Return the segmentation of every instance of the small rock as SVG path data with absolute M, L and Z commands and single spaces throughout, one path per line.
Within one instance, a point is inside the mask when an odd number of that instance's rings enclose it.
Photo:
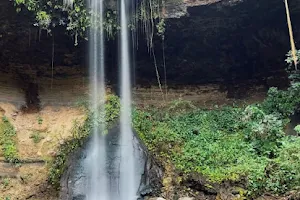
M 84 195 L 78 195 L 74 197 L 73 196 L 73 200 L 85 200 L 86 198 L 86 196 Z
M 195 198 L 193 197 L 182 197 L 177 200 L 195 200 Z
M 56 152 L 52 150 L 51 150 L 47 152 L 48 154 L 49 155 L 54 157 L 55 155 L 56 157 Z

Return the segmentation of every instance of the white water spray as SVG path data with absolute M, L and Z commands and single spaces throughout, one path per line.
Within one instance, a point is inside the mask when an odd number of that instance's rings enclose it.
M 105 125 L 104 119 L 105 113 L 105 77 L 104 54 L 104 33 L 102 24 L 103 20 L 103 0 L 91 0 L 91 26 L 89 38 L 89 64 L 91 100 L 91 109 L 94 113 L 93 120 L 94 124 L 93 133 L 85 165 L 87 171 L 88 181 L 86 191 L 86 200 L 109 200 L 108 187 L 108 183 L 106 171 L 106 147 L 104 135 Z
M 72 7 L 74 2 L 74 0 L 63 0 L 63 5 L 67 7 Z
M 121 76 L 121 115 L 120 119 L 121 143 L 121 152 L 120 175 L 120 194 L 122 200 L 135 200 L 138 198 L 136 196 L 138 183 L 135 174 L 134 154 L 133 133 L 131 127 L 131 90 L 130 71 L 129 39 L 129 32 L 127 14 L 128 5 L 125 4 L 129 1 L 121 0 L 121 4 L 120 21 L 121 25 L 120 42 L 120 54 Z

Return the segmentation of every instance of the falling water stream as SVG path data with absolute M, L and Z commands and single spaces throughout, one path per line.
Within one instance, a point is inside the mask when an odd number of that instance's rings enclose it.
M 121 145 L 121 153 L 120 174 L 120 178 L 121 194 L 122 200 L 132 200 L 137 199 L 136 195 L 137 191 L 136 190 L 138 185 L 137 178 L 135 176 L 134 151 L 134 147 L 133 132 L 131 126 L 131 95 L 130 66 L 130 56 L 129 52 L 131 52 L 129 48 L 129 32 L 127 15 L 128 9 L 127 0 L 121 0 L 120 10 L 120 21 L 121 25 L 120 42 L 120 53 L 121 79 L 121 115 L 120 119 Z
M 91 5 L 90 5 L 92 13 L 91 18 L 91 24 L 92 24 L 89 35 L 89 64 L 91 100 L 91 109 L 94 113 L 93 119 L 94 125 L 91 143 L 90 142 L 87 158 L 85 163 L 87 172 L 88 180 L 89 180 L 86 186 L 86 198 L 89 200 L 109 200 L 108 187 L 108 183 L 106 169 L 106 145 L 104 133 L 105 127 L 104 119 L 105 113 L 105 77 L 104 54 L 104 32 L 102 26 L 97 26 L 97 24 L 102 24 L 103 20 L 103 0 L 91 0 Z
M 104 15 L 103 0 L 90 0 L 91 16 L 91 26 L 89 34 L 89 65 L 91 101 L 91 109 L 93 112 L 93 118 L 94 126 L 92 136 L 88 146 L 86 157 L 83 163 L 83 168 L 86 175 L 86 181 L 83 192 L 86 200 L 137 200 L 137 192 L 140 182 L 141 169 L 135 167 L 140 166 L 142 154 L 135 150 L 136 143 L 131 126 L 131 86 L 130 75 L 131 69 L 129 42 L 129 32 L 127 15 L 128 7 L 126 0 L 121 0 L 120 5 L 120 22 L 121 28 L 119 40 L 119 63 L 121 70 L 120 76 L 121 100 L 120 123 L 120 132 L 118 136 L 117 142 L 111 141 L 109 135 L 103 134 L 106 128 L 104 120 L 105 112 L 105 61 L 104 40 L 103 19 Z M 64 0 L 69 2 L 72 0 Z M 80 187 L 76 190 L 80 191 Z

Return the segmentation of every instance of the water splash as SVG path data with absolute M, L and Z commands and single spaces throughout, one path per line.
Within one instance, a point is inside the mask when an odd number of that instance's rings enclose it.
M 90 3 L 91 13 L 92 11 L 91 20 L 91 25 L 89 36 L 89 64 L 91 100 L 91 109 L 94 113 L 93 118 L 94 125 L 92 139 L 89 145 L 89 153 L 85 163 L 85 167 L 87 171 L 88 180 L 86 191 L 86 198 L 89 200 L 109 200 L 108 187 L 108 183 L 106 171 L 106 147 L 105 138 L 103 134 L 105 129 L 105 124 L 104 120 L 105 112 L 105 77 L 104 54 L 104 34 L 103 27 L 98 25 L 103 23 L 103 0 L 91 0 Z
M 66 7 L 73 7 L 74 0 L 63 0 L 63 5 Z
M 120 120 L 121 142 L 121 151 L 120 174 L 120 195 L 122 200 L 137 200 L 136 194 L 137 192 L 138 182 L 135 176 L 134 151 L 134 147 L 133 134 L 131 126 L 131 90 L 130 71 L 129 38 L 129 32 L 127 15 L 128 5 L 126 0 L 121 0 L 121 4 L 120 21 L 121 25 L 120 42 L 120 54 L 121 76 L 121 113 Z

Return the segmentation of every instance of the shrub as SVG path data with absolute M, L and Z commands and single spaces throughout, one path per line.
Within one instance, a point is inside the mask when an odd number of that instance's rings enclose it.
M 2 148 L 5 160 L 11 163 L 15 163 L 18 162 L 19 158 L 18 160 L 18 153 L 16 145 L 14 142 L 9 140 L 10 141 L 8 141 L 4 143 Z
M 280 139 L 282 139 L 284 135 L 283 129 L 283 125 L 282 120 L 278 119 L 275 115 L 270 114 L 268 115 L 264 113 L 261 109 L 256 106 L 248 106 L 245 110 L 243 120 L 245 124 L 246 129 L 245 130 L 245 134 L 246 140 L 251 142 L 254 148 L 259 155 L 265 155 L 271 157 L 275 156 L 280 146 Z
M 269 89 L 267 98 L 265 100 L 262 104 L 262 110 L 269 114 L 274 114 L 278 115 L 283 118 L 287 118 L 291 115 L 299 108 L 300 102 L 300 85 L 299 83 L 295 83 L 291 85 L 288 90 L 284 91 L 273 87 Z
M 63 144 L 59 146 L 57 153 L 53 160 L 50 164 L 50 168 L 48 177 L 48 181 L 55 187 L 58 188 L 60 185 L 60 179 L 65 170 L 66 166 L 67 159 L 70 154 L 83 145 L 83 143 L 90 133 L 94 126 L 99 124 L 94 124 L 94 115 L 92 110 L 88 110 L 87 116 L 85 121 L 81 125 L 75 121 L 71 131 L 72 131 L 72 138 L 66 140 Z M 118 96 L 113 95 L 107 95 L 105 107 L 106 109 L 104 123 L 101 115 L 100 119 L 96 119 L 98 122 L 107 124 L 106 129 L 108 129 L 115 121 L 119 116 L 120 105 Z
M 0 122 L 0 145 L 2 145 L 2 150 L 4 157 L 7 162 L 18 162 L 18 153 L 15 140 L 16 140 L 16 132 L 14 128 L 7 118 L 5 116 L 2 118 L 2 122 Z
M 210 182 L 237 181 L 245 180 L 249 195 L 253 197 L 261 194 L 265 192 L 280 194 L 292 189 L 299 183 L 300 171 L 297 165 L 300 161 L 299 150 L 299 142 L 294 142 L 284 135 L 283 130 L 289 115 L 294 112 L 298 105 L 296 88 L 285 91 L 279 91 L 276 89 L 271 89 L 267 100 L 260 105 L 252 105 L 242 108 L 227 107 L 216 110 L 209 110 L 193 109 L 189 111 L 184 111 L 174 114 L 170 114 L 168 108 L 164 110 L 168 113 L 161 113 L 164 111 L 156 109 L 144 111 L 140 110 L 134 110 L 133 124 L 140 136 L 147 146 L 163 163 L 167 160 L 172 161 L 176 168 L 185 174 L 200 174 L 207 178 Z M 286 93 L 290 96 L 288 98 L 284 97 Z
M 300 125 L 298 125 L 293 129 L 295 130 L 297 134 L 300 134 Z
M 41 116 L 38 116 L 37 119 L 39 125 L 41 125 L 43 122 L 43 120 Z
M 170 114 L 175 114 L 186 113 L 184 112 L 190 111 L 196 109 L 196 107 L 189 101 L 184 100 L 180 99 L 176 100 L 175 100 L 171 102 L 168 106 L 168 108 L 167 112 Z
M 44 139 L 44 136 L 41 135 L 41 132 L 37 131 L 34 131 L 30 136 L 30 137 L 33 141 L 33 142 L 37 144 L 38 143 L 43 139 Z
M 279 156 L 275 159 L 270 160 L 266 166 L 263 173 L 258 174 L 254 173 L 250 175 L 248 185 L 249 190 L 251 195 L 259 195 L 265 192 L 269 192 L 277 194 L 283 194 L 287 191 L 295 189 L 299 186 L 300 182 L 300 168 L 299 164 L 300 160 L 300 139 L 295 137 L 285 137 L 282 143 L 282 146 L 279 152 Z

